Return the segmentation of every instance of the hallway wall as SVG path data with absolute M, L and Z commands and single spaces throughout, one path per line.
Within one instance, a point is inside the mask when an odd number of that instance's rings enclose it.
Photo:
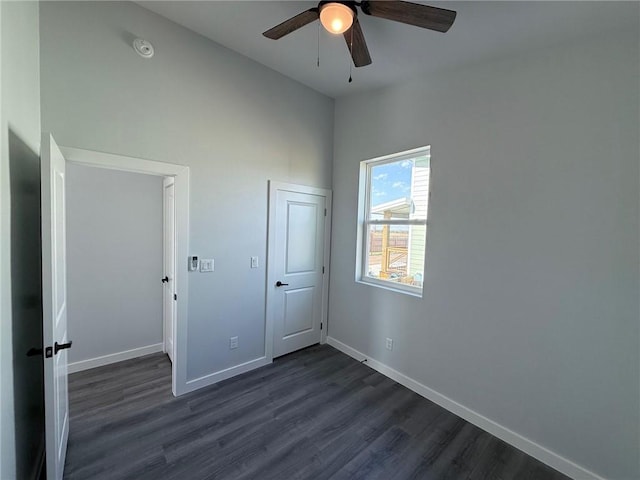
M 74 344 L 68 355 L 70 364 L 160 344 L 163 340 L 162 306 L 163 224 L 163 177 L 98 168 L 67 163 L 67 243 L 68 333 Z

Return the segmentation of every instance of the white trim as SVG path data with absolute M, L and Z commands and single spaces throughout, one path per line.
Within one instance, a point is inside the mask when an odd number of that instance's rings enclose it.
M 388 163 L 410 159 L 427 154 L 430 154 L 431 145 L 425 145 L 423 146 L 395 153 L 392 153 L 385 155 L 377 157 L 371 159 L 363 160 L 364 163 L 368 164 L 373 163 L 377 163 L 381 164 Z
M 191 392 L 227 379 L 250 371 L 262 367 L 271 363 L 271 360 L 269 360 L 264 356 L 253 360 L 225 369 L 191 380 L 187 381 L 184 393 Z
M 110 354 L 94 358 L 71 363 L 68 364 L 68 373 L 70 374 L 127 360 L 163 351 L 163 343 L 154 344 L 146 346 L 112 354 Z
M 374 219 L 372 220 L 366 220 L 365 222 L 367 226 L 371 225 L 375 225 L 406 226 L 410 226 L 415 225 L 420 226 L 424 225 L 425 227 L 428 223 L 426 219 L 391 219 L 387 220 L 383 219 Z
M 287 191 L 295 193 L 299 193 L 326 197 L 331 195 L 331 190 L 323 188 L 309 186 L 269 180 L 269 184 L 270 190 L 278 190 Z
M 173 331 L 174 335 L 174 358 L 172 364 L 172 390 L 174 395 L 178 396 L 187 392 L 187 336 L 188 314 L 188 281 L 187 262 L 189 247 L 189 167 L 181 165 L 142 159 L 69 147 L 60 147 L 65 159 L 70 162 L 87 166 L 154 175 L 166 177 L 171 176 L 175 178 L 176 238 L 176 292 L 178 297 L 175 327 Z
M 367 356 L 344 343 L 339 341 L 332 337 L 327 337 L 327 343 L 335 348 L 359 361 L 366 360 L 366 365 L 435 403 L 458 416 L 533 457 L 545 464 L 574 479 L 587 480 L 606 480 L 596 474 L 550 450 L 467 407 L 428 387 L 379 361 Z
M 72 147 L 60 146 L 60 149 L 64 155 L 67 161 L 77 164 L 108 169 L 163 176 L 173 176 L 184 173 L 185 169 L 188 171 L 188 167 L 180 165 L 119 155 L 76 148 Z
M 267 260 L 267 288 L 265 312 L 265 358 L 273 362 L 273 347 L 274 319 L 272 309 L 273 302 L 272 297 L 272 289 L 268 289 L 269 285 L 274 285 L 276 281 L 272 266 L 275 262 L 275 250 L 274 246 L 276 242 L 275 221 L 277 191 L 287 191 L 324 197 L 326 210 L 325 223 L 324 252 L 323 260 L 325 271 L 323 278 L 323 289 L 321 321 L 323 326 L 320 332 L 320 343 L 326 343 L 328 324 L 328 307 L 329 273 L 331 238 L 332 191 L 327 189 L 268 180 L 268 227 Z
M 331 247 L 332 208 L 332 190 L 326 190 L 325 199 L 326 212 L 325 221 L 324 258 L 323 292 L 322 307 L 322 315 L 321 320 L 323 327 L 321 330 L 321 336 L 320 343 L 325 344 L 327 339 L 328 325 L 329 295 L 330 259 Z
M 163 331 L 163 351 L 168 354 L 172 362 L 175 356 L 173 332 L 176 324 L 176 320 L 177 308 L 173 308 L 173 295 L 177 293 L 173 287 L 170 298 L 167 298 L 167 288 L 163 283 L 163 313 L 162 317 Z M 163 179 L 163 197 L 162 201 L 163 219 L 163 277 L 167 275 L 166 270 L 167 244 L 166 246 L 167 230 L 167 187 L 174 186 L 174 193 L 172 219 L 172 232 L 174 248 L 173 263 L 171 267 L 173 277 L 176 276 L 176 263 L 177 257 L 175 249 L 176 237 L 175 185 L 175 177 L 166 175 Z M 170 307 L 172 313 L 170 321 L 171 325 L 171 344 L 168 345 L 166 318 L 167 301 L 170 302 Z M 172 278 L 172 280 L 175 286 L 175 278 Z
M 365 276 L 361 279 L 356 279 L 356 283 L 364 285 L 372 286 L 386 290 L 399 293 L 418 298 L 423 298 L 422 290 L 418 287 L 402 284 L 398 282 L 393 282 L 382 280 L 367 276 Z

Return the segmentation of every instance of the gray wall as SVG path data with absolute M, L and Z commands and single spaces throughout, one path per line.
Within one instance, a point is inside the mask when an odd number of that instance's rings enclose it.
M 264 356 L 265 283 L 267 210 L 267 179 L 330 188 L 333 147 L 333 101 L 277 73 L 220 46 L 134 4 L 102 2 L 41 3 L 42 127 L 53 132 L 59 144 L 181 164 L 190 166 L 190 242 L 192 254 L 215 259 L 215 272 L 189 274 L 188 377 L 192 379 Z M 150 60 L 139 58 L 130 45 L 137 35 L 152 42 L 157 54 Z M 238 335 L 240 348 L 229 351 L 229 337 Z M 259 255 L 261 268 L 250 269 L 250 256 Z
M 68 355 L 71 363 L 152 345 L 163 342 L 162 306 L 163 244 L 162 177 L 103 169 L 67 163 L 67 231 L 68 333 L 74 344 Z
M 38 44 L 39 40 L 39 15 L 37 2 L 0 2 L 0 70 L 1 74 L 0 107 L 0 319 L 0 479 L 30 479 L 38 456 L 43 452 L 44 428 L 42 378 L 42 357 L 26 357 L 25 353 L 29 348 L 42 346 L 41 309 L 40 221 L 40 85 Z
M 549 49 L 413 81 L 382 90 L 338 100 L 335 115 L 334 203 L 329 335 L 566 458 L 610 479 L 639 479 L 639 249 L 639 62 L 638 29 L 623 35 Z M 355 270 L 358 161 L 427 144 L 431 145 L 433 173 L 423 299 L 354 283 Z M 385 350 L 385 336 L 394 338 L 394 351 Z

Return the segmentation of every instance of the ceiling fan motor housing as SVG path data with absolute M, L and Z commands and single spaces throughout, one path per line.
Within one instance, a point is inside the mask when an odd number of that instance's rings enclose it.
M 354 13 L 355 14 L 357 14 L 356 6 L 359 5 L 356 1 L 350 1 L 330 0 L 321 0 L 318 5 L 318 9 L 321 10 L 324 5 L 332 3 L 338 3 L 346 6 L 350 8 Z

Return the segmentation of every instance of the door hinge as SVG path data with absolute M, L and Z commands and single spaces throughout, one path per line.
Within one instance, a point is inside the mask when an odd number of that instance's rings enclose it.
M 327 214 L 327 210 L 325 207 L 324 211 L 324 215 L 326 218 Z
M 325 268 L 323 265 L 322 270 L 323 275 L 325 272 Z
M 321 321 L 320 330 L 323 330 L 323 324 Z
M 177 298 L 177 294 L 174 293 L 173 297 L 174 301 L 177 301 L 178 297 Z

